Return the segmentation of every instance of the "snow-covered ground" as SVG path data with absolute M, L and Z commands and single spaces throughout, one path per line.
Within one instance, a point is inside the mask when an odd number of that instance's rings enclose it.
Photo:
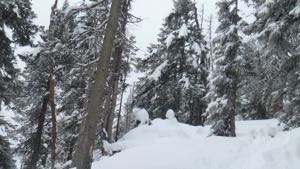
M 143 125 L 131 131 L 122 139 L 116 143 L 106 146 L 111 150 L 121 150 L 121 152 L 117 153 L 110 157 L 102 157 L 101 160 L 94 162 L 92 169 L 300 169 L 300 128 L 287 132 L 283 132 L 279 126 L 277 120 L 247 121 L 243 121 L 237 122 L 237 138 L 231 138 L 210 136 L 209 126 L 203 127 L 196 127 L 182 124 L 171 118 L 166 120 L 158 119 L 152 121 L 150 126 Z

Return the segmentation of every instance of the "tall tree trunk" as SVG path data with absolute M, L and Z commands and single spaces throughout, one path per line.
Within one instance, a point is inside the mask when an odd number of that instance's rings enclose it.
M 43 98 L 41 110 L 39 113 L 39 117 L 38 122 L 37 131 L 35 135 L 34 142 L 32 142 L 33 146 L 33 150 L 32 154 L 26 163 L 24 169 L 37 169 L 37 163 L 39 159 L 40 151 L 40 149 L 42 145 L 42 137 L 44 126 L 46 113 L 47 111 L 47 107 L 49 99 L 49 94 L 46 94 Z
M 77 169 L 90 169 L 92 160 L 93 151 L 93 147 L 96 135 L 96 129 L 98 120 L 101 116 L 100 111 L 101 111 L 100 106 L 103 105 L 103 98 L 105 94 L 105 83 L 107 78 L 108 72 L 108 67 L 111 56 L 115 38 L 117 31 L 121 7 L 121 0 L 113 0 L 112 2 L 110 14 L 108 22 L 105 31 L 104 39 L 102 47 L 100 54 L 100 58 L 97 64 L 97 69 L 95 72 L 93 79 L 94 80 L 91 87 L 91 91 L 88 100 L 88 112 L 82 127 L 82 132 L 79 136 L 78 145 L 77 143 L 76 151 L 74 155 L 73 163 L 76 165 Z
M 55 95 L 55 91 L 54 66 L 54 58 L 50 51 L 49 60 L 49 103 L 51 110 L 51 125 L 52 123 L 51 132 L 51 169 L 55 169 L 56 155 L 56 147 L 57 131 L 56 122 L 57 124 L 56 115 Z M 50 23 L 49 28 L 48 40 L 50 44 L 49 44 L 50 49 L 52 49 L 53 44 L 51 44 L 54 39 L 54 30 L 55 32 L 54 23 L 54 18 L 56 14 L 56 11 L 58 0 L 55 0 L 55 2 L 52 8 L 50 19 L 51 19 Z
M 236 59 L 239 46 L 237 45 L 239 44 L 235 44 L 236 46 L 234 51 L 233 52 L 232 62 L 230 66 L 231 71 L 234 72 L 231 76 L 231 83 L 229 89 L 230 90 L 229 93 L 228 103 L 229 107 L 228 112 L 229 110 L 229 117 L 227 117 L 227 124 L 230 134 L 229 136 L 234 137 L 236 136 L 235 128 L 235 123 L 236 105 L 237 96 L 238 80 L 238 73 L 236 69 L 238 69 L 233 64 L 235 59 Z M 238 0 L 235 0 L 235 16 L 238 17 Z M 239 18 L 235 18 L 234 22 L 235 26 L 237 26 Z M 234 33 L 238 36 L 238 33 L 237 28 Z M 237 41 L 236 43 L 238 43 Z
M 51 109 L 51 121 L 52 125 L 51 132 L 51 169 L 53 169 L 55 168 L 56 154 L 56 147 L 57 131 L 56 122 L 57 124 L 56 115 L 55 97 L 55 88 L 54 71 L 54 67 L 53 58 L 50 58 L 51 62 L 50 60 L 49 66 L 50 70 L 49 85 L 49 102 Z
M 105 115 L 103 120 L 104 122 L 104 128 L 107 134 L 107 141 L 112 142 L 113 139 L 112 134 L 112 130 L 114 115 L 117 99 L 118 90 L 120 75 L 121 66 L 122 60 L 123 48 L 123 44 L 118 44 L 114 45 L 116 46 L 113 53 L 114 60 L 112 65 L 111 72 L 112 76 L 108 83 L 109 85 L 109 94 L 105 104 L 104 111 Z
M 116 128 L 115 141 L 119 140 L 118 139 L 120 127 L 120 123 L 122 108 L 123 99 L 123 95 L 125 90 L 125 86 L 127 75 L 126 73 L 123 77 L 122 86 L 122 92 L 120 98 L 119 109 L 117 117 L 117 124 Z
M 119 81 L 121 73 L 122 59 L 124 48 L 125 39 L 124 39 L 126 32 L 126 28 L 128 16 L 128 12 L 131 0 L 123 0 L 122 9 L 121 26 L 119 34 L 119 39 L 121 39 L 120 43 L 117 43 L 115 49 L 113 53 L 114 61 L 115 59 L 114 65 L 112 69 L 113 76 L 112 81 L 112 92 L 110 105 L 106 128 L 107 133 L 110 140 L 108 141 L 113 141 L 112 130 L 113 125 L 114 113 L 116 108 L 117 98 L 118 93 Z M 123 90 L 122 93 L 123 95 Z
M 212 34 L 212 15 L 211 13 L 209 20 L 209 57 L 208 61 L 209 59 L 208 63 L 210 70 L 212 71 L 214 70 L 213 61 L 214 63 L 213 54 L 213 49 Z

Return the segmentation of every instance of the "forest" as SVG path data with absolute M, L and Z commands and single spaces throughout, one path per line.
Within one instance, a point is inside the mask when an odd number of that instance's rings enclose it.
M 31 0 L 0 0 L 0 169 L 173 169 L 300 169 L 300 0 L 216 0 L 216 11 L 204 11 L 207 0 L 172 0 L 172 9 L 164 19 L 156 38 L 156 43 L 149 43 L 142 57 L 135 35 L 131 30 L 133 25 L 143 24 L 143 19 L 132 12 L 135 0 L 81 0 L 76 5 L 70 0 L 53 0 L 53 5 L 48 7 L 51 11 L 48 28 L 35 22 L 37 15 L 33 9 Z M 30 48 L 25 52 L 15 52 L 22 47 Z M 207 13 L 216 13 L 216 16 L 207 17 Z M 251 11 L 245 15 L 245 11 Z

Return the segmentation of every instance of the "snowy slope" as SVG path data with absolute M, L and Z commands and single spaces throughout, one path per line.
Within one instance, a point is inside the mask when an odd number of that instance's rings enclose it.
M 157 119 L 153 121 L 151 126 L 141 126 L 128 133 L 123 139 L 116 143 L 107 147 L 112 150 L 123 150 L 110 157 L 104 157 L 99 161 L 93 163 L 93 169 L 300 169 L 300 129 L 296 129 L 288 132 L 282 132 L 276 120 L 256 121 L 249 121 L 237 122 L 237 138 L 227 138 L 223 137 L 209 136 L 209 127 L 195 127 L 178 123 L 176 119 L 166 120 Z

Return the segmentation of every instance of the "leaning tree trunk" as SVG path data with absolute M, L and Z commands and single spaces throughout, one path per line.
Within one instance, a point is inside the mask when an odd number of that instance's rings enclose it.
M 49 93 L 47 93 L 43 98 L 41 110 L 39 113 L 37 131 L 34 137 L 35 137 L 33 144 L 33 148 L 32 153 L 30 157 L 26 163 L 24 169 L 37 169 L 37 163 L 39 160 L 40 153 L 41 151 L 42 141 L 42 137 L 44 126 L 46 113 L 47 111 L 47 107 L 49 99 Z M 49 85 L 49 82 L 48 83 Z
M 101 114 L 104 114 L 103 121 L 103 126 L 106 133 L 105 140 L 106 138 L 108 142 L 112 142 L 113 139 L 112 134 L 112 130 L 114 115 L 115 108 L 116 104 L 118 89 L 119 80 L 120 76 L 121 65 L 122 59 L 122 45 L 117 43 L 115 48 L 113 54 L 114 59 L 110 71 L 111 69 L 111 78 L 109 79 L 108 86 L 108 95 L 105 101 L 104 107 Z
M 96 137 L 96 129 L 98 120 L 100 117 L 101 105 L 103 105 L 103 98 L 105 94 L 105 83 L 107 78 L 108 72 L 108 67 L 111 56 L 115 38 L 117 32 L 119 16 L 120 16 L 121 3 L 120 0 L 113 0 L 112 2 L 110 14 L 108 22 L 105 31 L 104 39 L 102 47 L 100 54 L 100 58 L 97 64 L 97 69 L 94 74 L 93 81 L 91 88 L 90 94 L 88 100 L 88 104 L 87 108 L 88 112 L 82 127 L 81 133 L 80 133 L 78 142 L 74 156 L 73 162 L 78 169 L 90 169 L 92 160 L 94 142 Z
M 115 44 L 115 49 L 113 53 L 114 61 L 112 67 L 112 77 L 109 84 L 112 86 L 109 86 L 110 90 L 110 97 L 109 106 L 107 109 L 109 111 L 105 112 L 107 113 L 105 121 L 105 128 L 108 136 L 108 140 L 110 143 L 113 139 L 112 131 L 113 125 L 114 114 L 116 107 L 118 91 L 120 77 L 121 73 L 122 59 L 124 48 L 124 37 L 126 32 L 126 28 L 128 16 L 128 12 L 131 0 L 124 0 L 122 6 L 121 29 L 120 27 L 119 33 L 118 37 L 119 35 L 120 42 Z

